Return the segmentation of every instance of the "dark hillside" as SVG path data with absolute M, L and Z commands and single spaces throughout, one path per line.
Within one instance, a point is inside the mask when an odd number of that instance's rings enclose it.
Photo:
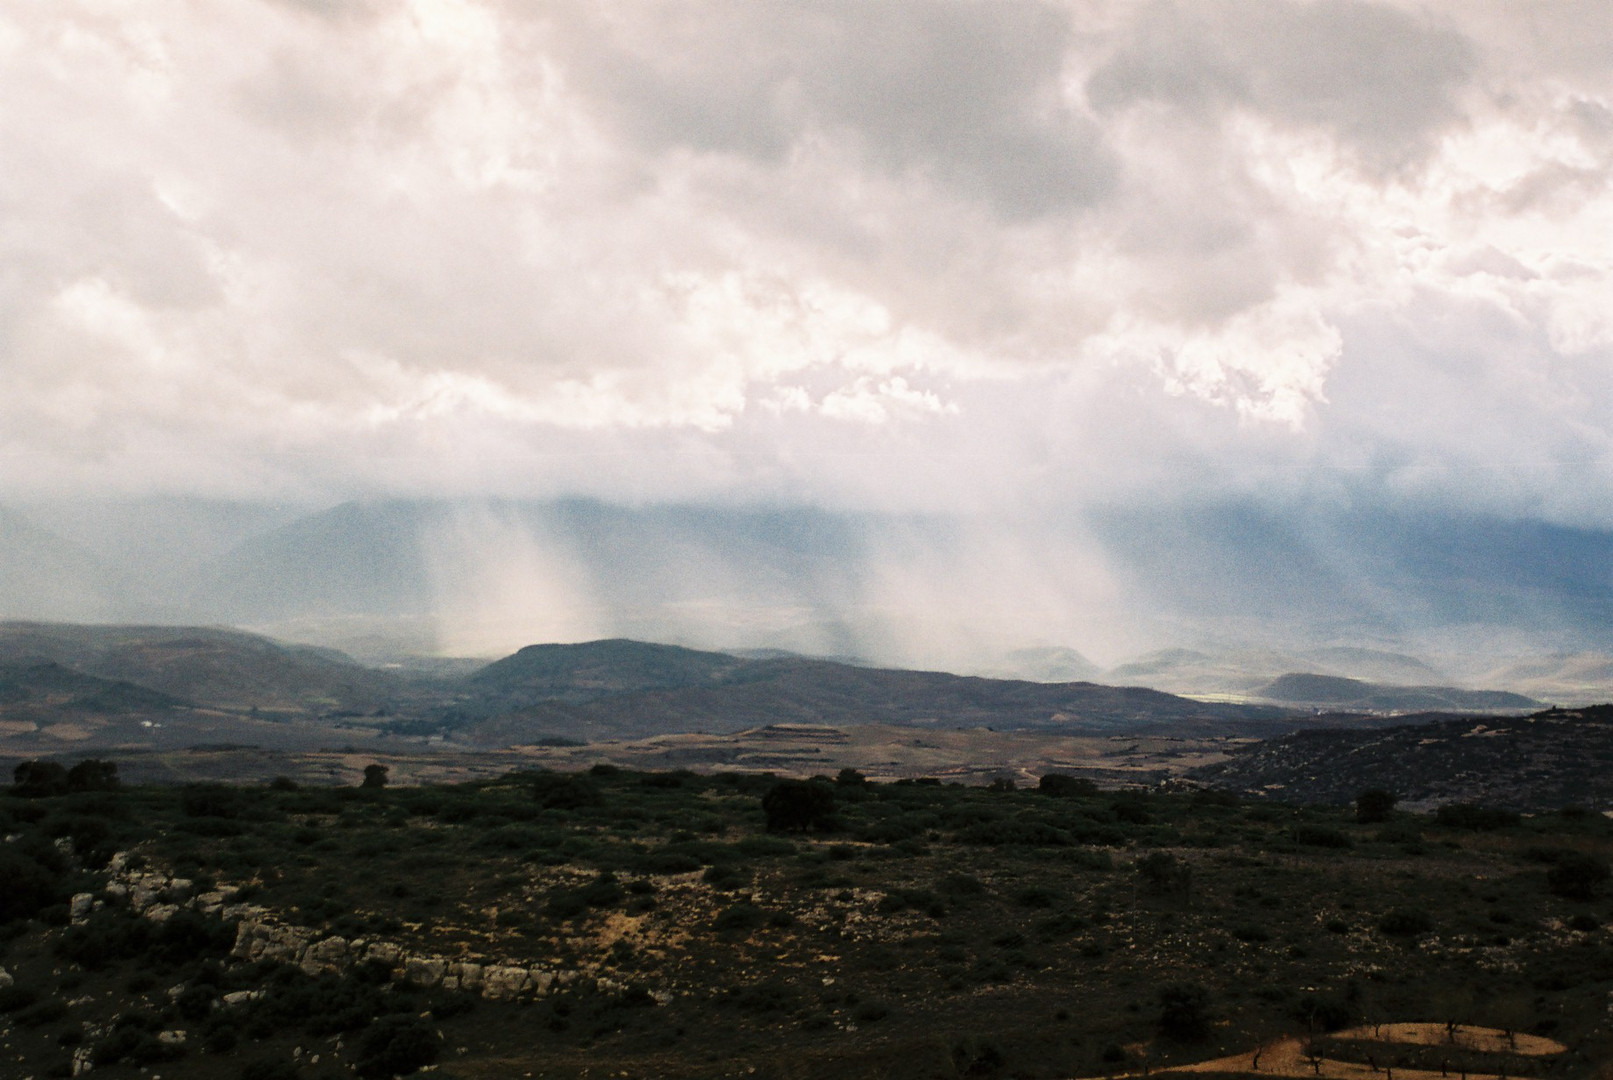
M 1387 788 L 1407 803 L 1428 805 L 1467 801 L 1520 810 L 1554 809 L 1571 804 L 1613 809 L 1613 705 L 1574 710 L 1547 710 L 1525 718 L 1449 718 L 1378 730 L 1336 729 L 1293 733 L 1249 747 L 1228 761 L 1196 770 L 1195 778 L 1218 787 L 1295 802 L 1347 803 L 1365 788 Z
M 727 654 L 621 639 L 613 639 L 574 644 L 541 644 L 524 647 L 516 653 L 487 665 L 465 681 L 479 692 L 505 695 L 528 702 L 546 699 L 580 701 L 605 695 L 644 690 L 714 685 L 739 676 L 759 663 Z
M 19 708 L 61 707 L 73 710 L 96 713 L 155 712 L 182 708 L 187 704 L 180 699 L 124 681 L 104 679 L 82 674 L 52 662 L 26 666 L 0 666 L 0 714 L 13 713 Z
M 529 683 L 531 697 L 519 705 L 507 679 L 497 693 L 475 700 L 483 675 L 466 682 L 474 696 L 464 704 L 489 721 L 470 732 L 477 741 L 516 742 L 550 736 L 590 739 L 639 736 L 676 731 L 732 732 L 775 723 L 927 725 L 1100 733 L 1123 731 L 1268 734 L 1289 730 L 1291 713 L 1280 708 L 1206 703 L 1142 688 L 1105 686 L 1083 682 L 1052 684 L 958 676 L 945 673 L 878 669 L 800 658 L 745 661 L 719 654 L 676 651 L 641 655 L 674 663 L 632 669 L 635 677 L 683 678 L 687 682 L 586 698 L 587 689 L 603 682 L 585 662 L 569 672 L 555 665 L 542 669 L 549 683 Z M 495 668 L 536 650 L 524 650 Z M 615 649 L 631 643 L 598 643 Z M 559 654 L 538 653 L 544 661 Z

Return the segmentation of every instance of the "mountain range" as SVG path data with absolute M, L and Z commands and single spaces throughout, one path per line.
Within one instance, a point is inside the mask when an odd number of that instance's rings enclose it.
M 429 655 L 494 658 L 525 642 L 636 638 L 747 654 L 765 650 L 1008 679 L 1145 685 L 1170 692 L 1251 700 L 1283 674 L 1306 673 L 1398 686 L 1508 689 L 1538 700 L 1586 702 L 1613 696 L 1613 658 L 1601 644 L 1613 628 L 1613 533 L 1483 519 L 1408 519 L 1380 509 L 1319 516 L 1302 536 L 1253 506 L 1230 505 L 1166 512 L 1094 512 L 1082 521 L 1044 524 L 1023 542 L 1003 540 L 987 522 L 767 507 L 617 506 L 586 500 L 378 500 L 318 508 L 150 498 L 93 504 L 40 503 L 0 508 L 0 618 L 245 626 L 284 640 L 336 647 L 371 663 Z M 1052 558 L 1068 535 L 1094 546 L 1115 597 L 1108 607 L 1082 615 L 1082 576 Z M 1138 627 L 1130 640 L 1176 640 L 1186 645 L 1129 657 L 1108 627 Z M 1097 664 L 1072 645 L 1083 641 L 1114 658 Z

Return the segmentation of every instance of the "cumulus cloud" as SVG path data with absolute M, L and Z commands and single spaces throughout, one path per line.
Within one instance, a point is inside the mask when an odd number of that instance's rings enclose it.
M 71 1 L 10 5 L 0 21 L 0 349 L 3 494 L 159 492 L 320 500 L 355 494 L 587 494 L 625 501 L 770 500 L 954 512 L 1210 495 L 1434 500 L 1606 526 L 1613 215 L 1613 19 L 1579 5 L 1367 0 L 764 2 L 744 3 L 259 0 L 205 10 L 173 0 L 119 7 Z

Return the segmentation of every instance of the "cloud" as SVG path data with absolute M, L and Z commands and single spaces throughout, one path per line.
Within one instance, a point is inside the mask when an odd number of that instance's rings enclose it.
M 620 501 L 783 502 L 956 514 L 1205 496 L 1441 502 L 1582 523 L 1607 521 L 1609 386 L 1613 136 L 1613 26 L 1581 5 L 1302 0 L 841 3 L 502 3 L 485 0 L 242 3 L 207 13 L 167 0 L 117 14 L 72 1 L 15 7 L 0 16 L 0 95 L 28 106 L 0 113 L 1 495 L 161 492 L 318 501 L 357 495 L 592 495 Z
M 1185 5 L 1168 2 L 1147 5 L 1120 47 L 1091 77 L 1086 90 L 1100 110 L 1111 111 L 1155 102 L 1217 123 L 1235 111 L 1246 111 L 1290 127 L 1320 130 L 1349 150 L 1359 164 L 1373 170 L 1391 170 L 1422 162 L 1435 150 L 1439 136 L 1464 118 L 1458 99 L 1475 74 L 1476 59 L 1467 38 L 1432 11 L 1415 12 L 1364 0 L 1316 0 L 1307 4 L 1279 0 L 1227 0 L 1221 3 Z

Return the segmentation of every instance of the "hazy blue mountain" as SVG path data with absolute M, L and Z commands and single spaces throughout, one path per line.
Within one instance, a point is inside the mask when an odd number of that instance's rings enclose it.
M 1268 701 L 1297 706 L 1326 708 L 1332 711 L 1386 711 L 1517 712 L 1540 707 L 1541 703 L 1523 695 L 1502 691 L 1468 690 L 1445 686 L 1398 686 L 1372 683 L 1355 679 L 1309 673 L 1289 673 L 1256 691 L 1256 696 Z
M 20 513 L 0 508 L 0 618 L 33 618 L 87 620 L 115 617 L 122 607 L 112 577 L 103 564 L 84 548 L 36 525 Z

